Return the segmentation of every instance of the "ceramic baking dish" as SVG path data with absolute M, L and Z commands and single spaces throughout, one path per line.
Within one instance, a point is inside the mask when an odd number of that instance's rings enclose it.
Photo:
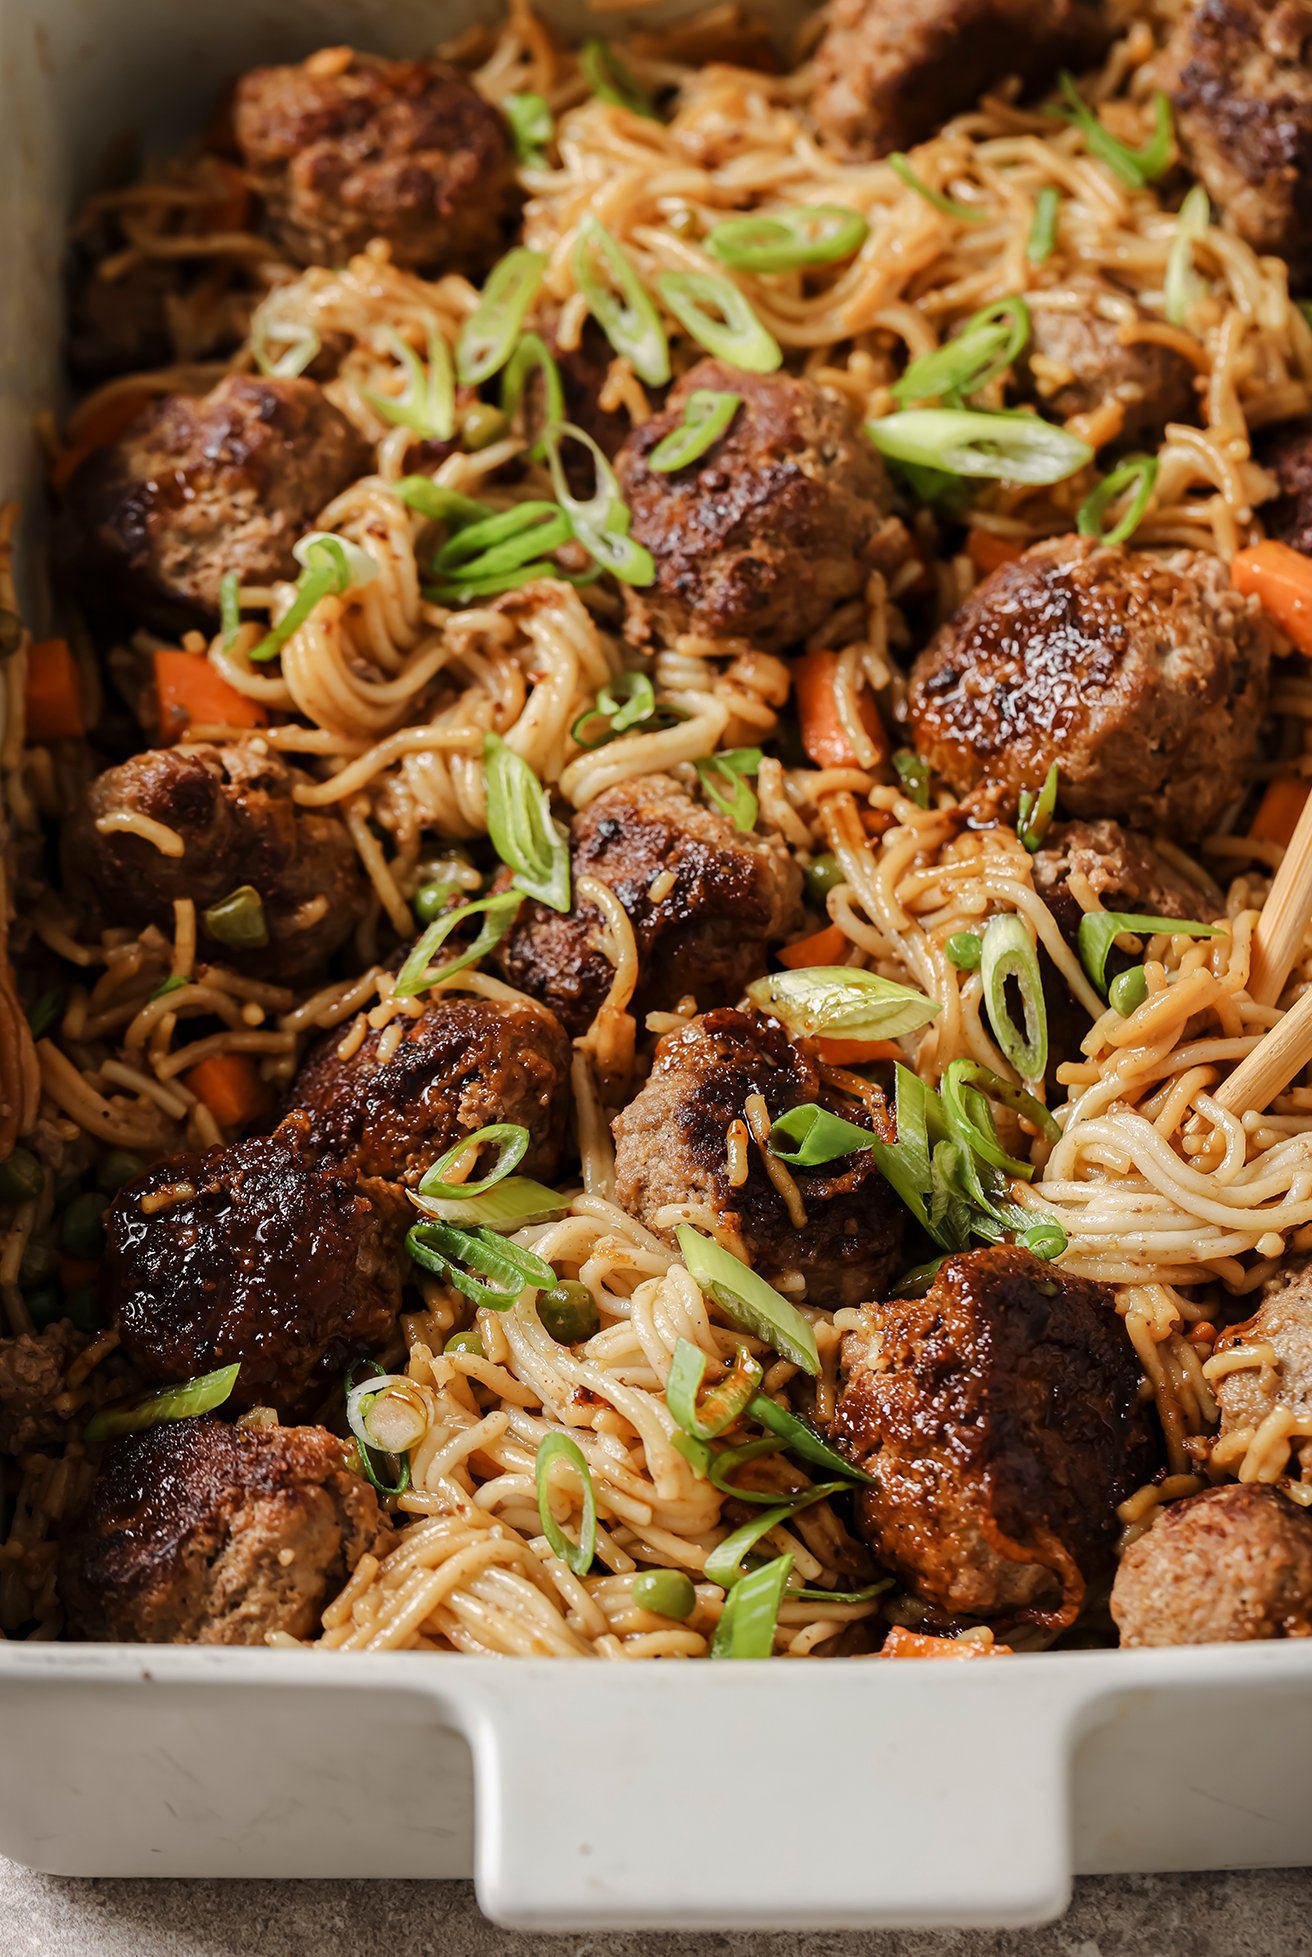
M 1159 1652 L 1058 1654 L 983 1664 L 838 1660 L 811 1665 L 653 1666 L 202 1649 L 0 1645 L 0 1852 L 38 1869 L 73 1875 L 459 1877 L 475 1871 L 482 1907 L 504 1924 L 528 1927 L 841 1927 L 1034 1922 L 1062 1911 L 1073 1872 L 1288 1865 L 1312 1860 L 1312 1642 Z M 0 492 L 38 509 L 30 419 L 56 388 L 61 238 L 73 197 L 114 132 L 133 127 L 162 145 L 195 131 L 223 78 L 243 65 L 349 39 L 392 53 L 422 50 L 466 24 L 479 0 L 392 0 L 388 8 L 335 0 L 0 0 Z M 40 605 L 37 543 L 29 544 L 29 590 Z M 583 18 L 548 4 L 568 30 Z

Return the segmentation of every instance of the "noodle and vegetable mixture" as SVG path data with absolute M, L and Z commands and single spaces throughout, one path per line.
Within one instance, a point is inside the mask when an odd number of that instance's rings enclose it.
M 1197 0 L 1128 18 L 1102 2 L 830 0 L 786 57 L 738 10 L 569 49 L 518 0 L 503 23 L 413 62 L 337 48 L 239 76 L 198 149 L 162 163 L 119 157 L 74 224 L 68 357 L 78 402 L 49 443 L 56 635 L 33 641 L 4 573 L 7 938 L 0 1047 L 0 1621 L 7 1635 L 612 1657 L 979 1656 L 1073 1642 L 1149 1644 L 1312 1635 L 1312 307 L 1312 67 L 1276 0 Z

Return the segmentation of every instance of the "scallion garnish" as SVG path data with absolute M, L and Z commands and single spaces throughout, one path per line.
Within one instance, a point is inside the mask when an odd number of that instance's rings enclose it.
M 523 900 L 519 890 L 506 890 L 454 907 L 433 921 L 415 943 L 400 969 L 392 989 L 392 997 L 404 998 L 417 996 L 442 979 L 446 979 L 476 963 L 506 935 Z M 432 956 L 458 926 L 476 915 L 483 918 L 477 937 L 467 949 L 436 970 L 431 969 Z
M 423 475 L 413 474 L 402 478 L 392 485 L 392 491 L 404 504 L 430 520 L 439 522 L 451 529 L 482 521 L 493 513 L 487 505 L 459 493 Z
M 576 283 L 589 308 L 616 353 L 629 360 L 638 376 L 650 386 L 663 386 L 670 378 L 668 341 L 658 313 L 627 253 L 605 226 L 588 214 L 579 225 L 572 260 Z
M 58 984 L 43 989 L 26 1009 L 26 1017 L 33 1040 L 40 1040 L 62 1017 L 67 1000 L 66 989 Z
M 924 408 L 904 410 L 866 424 L 867 435 L 882 454 L 900 463 L 963 477 L 1006 481 L 1018 484 L 1046 485 L 1066 479 L 1094 459 L 1091 445 L 1031 413 Z
M 1170 249 L 1163 288 L 1164 310 L 1167 320 L 1177 326 L 1183 324 L 1190 308 L 1200 294 L 1201 286 L 1193 271 L 1193 249 L 1195 241 L 1206 236 L 1211 222 L 1211 207 L 1207 191 L 1197 183 L 1188 191 L 1180 206 L 1176 233 Z
M 1003 1054 L 1022 1079 L 1041 1079 L 1047 1065 L 1048 1043 L 1046 1006 L 1035 944 L 1023 920 L 1013 912 L 992 917 L 983 935 L 981 968 L 988 1019 Z M 1024 1024 L 1016 1024 L 1007 992 L 1013 985 L 1018 995 Z
M 208 935 L 231 950 L 244 951 L 263 948 L 270 942 L 261 894 L 249 883 L 235 889 L 203 912 L 203 924 Z
M 844 1483 L 832 1480 L 777 1501 L 775 1505 L 750 1519 L 708 1553 L 704 1569 L 706 1578 L 728 1591 L 743 1579 L 742 1562 L 760 1539 L 784 1521 L 833 1494 L 846 1492 Z
M 676 1225 L 676 1235 L 684 1264 L 696 1283 L 717 1301 L 733 1321 L 762 1340 L 812 1377 L 818 1373 L 819 1362 L 813 1329 L 805 1315 L 739 1259 L 687 1225 Z
M 930 803 L 930 769 L 928 763 L 912 750 L 902 749 L 892 755 L 892 764 L 901 782 L 904 794 L 919 808 L 928 810 Z
M 530 1250 L 484 1227 L 467 1228 L 435 1220 L 413 1224 L 405 1236 L 406 1248 L 413 1261 L 446 1281 L 475 1305 L 501 1311 L 514 1304 L 528 1287 L 548 1290 L 557 1282 L 552 1266 Z
M 452 1144 L 428 1170 L 419 1183 L 419 1194 L 432 1198 L 447 1198 L 464 1201 L 485 1193 L 509 1176 L 527 1152 L 530 1141 L 529 1130 L 520 1123 L 496 1123 L 482 1128 Z M 465 1159 L 473 1161 L 483 1147 L 496 1148 L 496 1160 L 482 1177 L 450 1181 L 450 1172 Z
M 870 1130 L 855 1125 L 812 1101 L 789 1108 L 772 1122 L 768 1143 L 770 1153 L 791 1167 L 814 1168 L 867 1149 L 873 1137 Z
M 186 974 L 172 974 L 156 987 L 150 996 L 152 1002 L 170 994 L 184 987 L 193 982 Z
M 991 1166 L 1029 1182 L 1033 1175 L 1032 1165 L 1008 1154 L 998 1141 L 988 1105 L 988 1097 L 1000 1102 L 1026 1119 L 1051 1141 L 1060 1139 L 1061 1130 L 1049 1111 L 1033 1096 L 977 1062 L 962 1058 L 951 1062 L 943 1076 L 940 1095 L 954 1138 Z
M 323 532 L 314 532 L 294 544 L 293 556 L 302 567 L 296 596 L 288 610 L 252 650 L 248 656 L 252 662 L 261 663 L 271 659 L 309 617 L 323 596 L 339 595 L 371 581 L 379 575 L 379 565 L 369 552 L 348 540 Z
M 742 1578 L 727 1595 L 711 1644 L 710 1657 L 714 1660 L 759 1660 L 771 1657 L 778 1614 L 794 1561 L 792 1555 L 783 1555 Z
M 410 1483 L 410 1466 L 408 1453 L 389 1457 L 386 1450 L 376 1446 L 372 1439 L 362 1439 L 359 1424 L 358 1398 L 379 1391 L 383 1385 L 393 1379 L 378 1362 L 372 1359 L 362 1359 L 351 1365 L 344 1378 L 347 1414 L 361 1471 L 376 1491 L 385 1498 L 394 1498 L 406 1492 Z M 396 1461 L 396 1480 L 390 1484 L 383 1480 L 374 1464 L 374 1453 Z M 367 1376 L 361 1379 L 362 1370 Z
M 823 204 L 792 207 L 731 217 L 714 226 L 706 240 L 708 248 L 729 268 L 761 274 L 783 273 L 809 266 L 836 262 L 853 256 L 868 236 L 869 226 L 862 214 L 845 206 Z
M 253 316 L 250 337 L 251 353 L 260 372 L 268 377 L 286 379 L 298 377 L 312 364 L 321 349 L 320 337 L 311 325 L 278 321 L 264 324 L 258 308 Z M 281 343 L 282 352 L 271 352 L 271 343 Z
M 1035 201 L 1034 212 L 1026 248 L 1026 257 L 1031 264 L 1038 265 L 1045 263 L 1055 247 L 1061 199 L 1059 190 L 1054 185 L 1045 185 L 1039 191 Z
M 626 64 L 614 49 L 603 39 L 593 37 L 585 41 L 579 51 L 579 65 L 593 96 L 650 120 L 659 120 L 649 99 Z
M 535 90 L 510 93 L 501 104 L 509 128 L 517 160 L 527 168 L 540 168 L 546 161 L 546 151 L 554 133 L 554 122 L 548 100 Z
M 1170 166 L 1174 152 L 1170 101 L 1162 90 L 1156 91 L 1153 98 L 1154 133 L 1147 143 L 1138 149 L 1130 148 L 1116 139 L 1082 98 L 1072 76 L 1063 70 L 1058 80 L 1065 104 L 1057 113 L 1081 130 L 1087 150 L 1105 163 L 1127 188 L 1138 189 L 1160 178 Z
M 1078 534 L 1099 539 L 1109 545 L 1123 544 L 1135 532 L 1145 515 L 1153 494 L 1159 470 L 1158 457 L 1144 454 L 1128 457 L 1098 483 L 1080 507 L 1077 517 Z M 1108 507 L 1118 496 L 1132 487 L 1134 494 L 1124 513 L 1109 531 L 1103 531 L 1103 518 Z
M 530 499 L 460 527 L 450 535 L 435 557 L 433 568 L 438 581 L 431 595 L 442 604 L 458 604 L 505 589 L 513 589 L 543 573 L 550 575 L 555 569 L 545 555 L 572 539 L 573 531 L 568 517 L 550 500 Z
M 1127 933 L 1143 937 L 1158 935 L 1210 938 L 1223 934 L 1222 927 L 1194 921 L 1176 920 L 1154 915 L 1098 911 L 1087 913 L 1081 918 L 1078 935 L 1078 950 L 1081 961 L 1093 984 L 1105 994 L 1107 990 L 1106 967 L 1108 955 L 1118 937 Z
M 1059 762 L 1053 761 L 1037 794 L 1029 789 L 1021 790 L 1018 797 L 1017 837 L 1030 854 L 1037 853 L 1048 831 L 1054 814 L 1059 782 Z
M 409 1199 L 418 1209 L 442 1222 L 479 1227 L 505 1233 L 558 1217 L 569 1207 L 569 1198 L 531 1178 L 511 1174 L 481 1194 L 470 1196 L 428 1196 L 416 1191 L 409 1192 Z
M 220 608 L 220 630 L 225 651 L 231 649 L 241 625 L 241 603 L 239 574 L 235 570 L 224 573 L 219 586 Z
M 594 1560 L 596 1537 L 596 1496 L 591 1474 L 582 1451 L 574 1440 L 562 1432 L 554 1432 L 544 1437 L 538 1446 L 535 1462 L 535 1477 L 538 1509 L 543 1530 L 554 1553 L 565 1562 L 574 1575 L 581 1578 L 587 1574 Z M 575 1544 L 556 1523 L 550 1507 L 550 1474 L 553 1461 L 565 1460 L 575 1470 L 581 1489 L 580 1540 Z
M 742 403 L 742 395 L 724 391 L 700 389 L 691 392 L 685 402 L 683 422 L 664 436 L 647 457 L 648 467 L 658 472 L 667 473 L 682 469 L 703 456 L 729 427 Z
M 455 386 L 449 349 L 435 324 L 430 324 L 427 337 L 427 367 L 417 352 L 391 326 L 384 329 L 384 342 L 406 374 L 406 387 L 400 396 L 383 395 L 375 391 L 364 391 L 362 398 L 378 417 L 393 426 L 406 426 L 423 439 L 439 442 L 451 441 L 455 428 Z
M 859 1483 L 872 1484 L 874 1478 L 857 1467 L 831 1446 L 801 1417 L 764 1394 L 758 1394 L 748 1407 L 748 1415 L 762 1423 L 784 1446 L 786 1451 L 826 1471 L 830 1477 L 837 1475 Z
M 571 423 L 559 423 L 546 428 L 542 439 L 557 501 L 571 521 L 576 538 L 602 568 L 633 587 L 646 587 L 655 580 L 655 564 L 650 552 L 628 535 L 632 515 L 620 492 L 618 480 L 606 456 L 591 436 Z M 566 439 L 577 441 L 587 449 L 594 463 L 595 485 L 592 495 L 585 500 L 575 496 L 569 486 L 561 454 L 561 443 Z
M 672 726 L 688 717 L 686 710 L 657 700 L 652 682 L 646 674 L 627 669 L 615 675 L 599 689 L 593 706 L 580 715 L 571 729 L 571 738 L 582 748 L 591 751 L 637 727 L 653 732 Z
M 747 780 L 759 770 L 763 757 L 759 748 L 721 750 L 710 757 L 696 762 L 696 770 L 704 792 L 713 805 L 743 833 L 754 830 L 758 812 L 758 800 Z
M 941 1011 L 939 1004 L 912 988 L 859 968 L 839 966 L 807 968 L 773 974 L 751 983 L 747 994 L 760 1011 L 774 1015 L 793 1035 L 879 1041 L 895 1039 L 928 1023 Z
M 975 313 L 947 343 L 913 361 L 891 391 L 901 406 L 933 398 L 960 399 L 979 391 L 995 378 L 1009 370 L 1031 335 L 1029 305 L 1017 294 L 1003 299 Z
M 759 1390 L 764 1369 L 743 1346 L 739 1348 L 733 1368 L 698 1401 L 706 1366 L 706 1355 L 682 1336 L 676 1342 L 666 1386 L 666 1404 L 681 1430 L 705 1442 L 717 1437 L 741 1417 Z
M 543 278 L 547 263 L 547 255 L 516 246 L 497 263 L 486 281 L 477 307 L 464 323 L 457 342 L 456 367 L 460 381 L 476 387 L 497 373 L 510 357 L 516 341 Z
M 552 816 L 549 793 L 525 760 L 498 736 L 488 732 L 484 742 L 488 831 L 500 861 L 513 872 L 512 886 L 563 914 L 570 908 L 570 857 L 568 843 Z
M 779 1503 L 778 1488 L 754 1489 L 737 1483 L 735 1476 L 740 1468 L 754 1461 L 784 1452 L 782 1442 L 771 1434 L 736 1446 L 708 1450 L 709 1458 L 706 1477 L 715 1488 L 741 1502 L 755 1506 L 769 1506 Z
M 967 223 L 979 223 L 987 220 L 989 213 L 959 202 L 928 184 L 917 173 L 903 152 L 894 152 L 885 159 L 899 180 L 941 213 Z
M 530 332 L 522 335 L 503 371 L 501 386 L 501 408 L 508 422 L 513 424 L 525 399 L 526 391 L 535 374 L 540 377 L 542 385 L 541 422 L 543 427 L 562 422 L 565 416 L 564 391 L 557 362 L 543 338 L 537 333 Z M 535 438 L 529 452 L 536 459 L 542 454 L 540 441 Z M 525 408 L 524 439 L 529 440 L 528 414 Z
M 370 1360 L 371 1372 L 362 1379 L 353 1378 L 346 1388 L 346 1417 L 349 1428 L 362 1449 L 374 1450 L 399 1459 L 422 1439 L 427 1427 L 426 1401 L 416 1383 L 405 1375 L 388 1374 Z M 360 1369 L 352 1367 L 352 1376 Z
M 746 372 L 766 373 L 776 370 L 784 358 L 777 342 L 761 323 L 747 298 L 730 280 L 699 271 L 661 273 L 656 286 L 665 305 L 692 338 L 717 358 Z
M 196 1416 L 213 1411 L 229 1399 L 241 1366 L 237 1362 L 182 1383 L 156 1391 L 123 1408 L 102 1411 L 94 1415 L 85 1428 L 83 1438 L 89 1442 L 99 1442 L 166 1422 Z

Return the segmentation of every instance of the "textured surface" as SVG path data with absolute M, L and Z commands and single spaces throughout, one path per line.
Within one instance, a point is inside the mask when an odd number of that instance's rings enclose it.
M 1088 1879 L 1079 1884 L 1073 1908 L 1061 1923 L 1035 1932 L 784 1936 L 763 1939 L 754 1935 L 521 1937 L 498 1931 L 479 1915 L 470 1884 L 79 1882 L 36 1876 L 0 1860 L 0 1910 L 6 1957 L 323 1957 L 346 1950 L 356 1957 L 480 1957 L 495 1950 L 519 1957 L 771 1957 L 1039 1957 L 1156 1957 L 1163 1951 L 1187 1951 L 1190 1957 L 1267 1957 L 1307 1950 L 1312 1939 L 1312 1871 L 1228 1875 Z

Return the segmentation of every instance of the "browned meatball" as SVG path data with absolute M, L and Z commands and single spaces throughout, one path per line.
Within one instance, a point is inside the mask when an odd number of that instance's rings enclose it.
M 1198 918 L 1210 908 L 1207 894 L 1159 856 L 1149 839 L 1107 820 L 1055 824 L 1033 859 L 1034 883 L 1072 948 L 1077 944 L 1080 922 L 1090 906 L 1081 902 L 1077 891 L 1086 885 L 1103 909 L 1181 919 Z
M 1039 786 L 1053 761 L 1059 762 L 1062 807 L 1076 817 L 1111 816 L 1135 826 L 1197 840 L 1246 785 L 1266 696 L 1272 640 L 1257 602 L 1234 591 L 1222 562 L 1201 552 L 1179 551 L 1163 558 L 1069 535 L 1039 544 L 988 576 L 914 663 L 908 697 L 908 719 L 918 753 L 983 815 L 1014 809 L 1019 789 Z
M 1164 79 L 1175 105 L 1177 131 L 1190 164 L 1237 233 L 1259 252 L 1285 256 L 1298 276 L 1312 269 L 1312 12 L 1299 0 L 1198 0 L 1181 14 L 1167 48 Z
M 825 32 L 817 51 L 813 115 L 819 131 L 857 157 L 875 157 L 919 143 L 1005 78 L 1016 75 L 1030 89 L 1043 83 L 1063 67 L 1086 68 L 1100 56 L 1110 34 L 1097 0 L 1054 0 L 1037 9 L 1026 0 L 828 0 Z
M 437 61 L 389 61 L 342 48 L 325 50 L 298 65 L 254 69 L 240 79 L 233 106 L 236 140 L 264 201 L 266 225 L 282 249 L 297 263 L 338 265 L 376 239 L 385 241 L 396 264 L 422 271 L 483 273 L 499 255 L 515 192 L 513 160 L 504 119 L 459 70 Z
M 69 1367 L 87 1341 L 71 1324 L 62 1321 L 43 1330 L 0 1339 L 0 1453 L 17 1455 L 67 1438 L 67 1426 L 58 1408 Z
M 1160 1646 L 1312 1636 L 1312 1516 L 1271 1486 L 1231 1484 L 1208 1489 L 1164 1508 L 1150 1529 L 1125 1551 L 1111 1594 L 1111 1614 L 1119 1629 L 1122 1646 Z
M 1303 1428 L 1312 1422 L 1312 1264 L 1304 1261 L 1288 1269 L 1268 1287 L 1256 1312 L 1244 1322 L 1226 1329 L 1216 1342 L 1214 1353 L 1219 1356 L 1252 1348 L 1254 1362 L 1227 1372 L 1212 1383 L 1221 1412 L 1219 1439 L 1241 1445 L 1244 1432 L 1254 1433 L 1278 1409 L 1287 1410 Z M 1292 1440 L 1293 1471 L 1312 1479 L 1312 1438 L 1300 1434 Z M 1239 1463 L 1227 1462 L 1235 1472 Z
M 562 1161 L 569 1094 L 570 1049 L 563 1027 L 548 1009 L 517 1002 L 453 996 L 432 998 L 414 1018 L 401 1018 L 380 1031 L 370 1030 L 348 1058 L 341 1058 L 342 1029 L 327 1033 L 308 1056 L 295 1081 L 291 1098 L 309 1111 L 315 1145 L 331 1159 L 351 1166 L 364 1175 L 414 1183 L 453 1143 L 487 1125 L 504 1122 L 524 1125 L 532 1138 L 519 1172 L 550 1182 Z M 385 1061 L 378 1056 L 385 1040 L 389 1048 L 399 1025 L 401 1040 Z
M 640 1016 L 652 1007 L 671 1008 L 687 993 L 705 1005 L 733 1001 L 765 968 L 767 947 L 787 937 L 801 921 L 801 874 L 789 851 L 774 841 L 739 831 L 717 811 L 695 802 L 672 777 L 654 774 L 629 781 L 604 792 L 573 819 L 571 843 L 573 881 L 589 876 L 615 892 L 632 923 L 641 971 L 632 1009 Z M 607 995 L 615 969 L 595 942 L 602 919 L 594 904 L 576 895 L 571 912 L 562 915 L 536 902 L 525 903 L 497 957 L 509 981 L 550 1005 L 573 1035 L 585 1031 Z
M 232 1404 L 296 1410 L 314 1404 L 349 1360 L 386 1342 L 401 1302 L 400 1244 L 405 1221 L 393 1192 L 342 1167 L 316 1161 L 307 1114 L 296 1112 L 271 1136 L 163 1159 L 117 1196 L 107 1213 L 106 1291 L 127 1356 L 152 1380 L 183 1380 L 240 1361 Z
M 88 791 L 85 811 L 70 824 L 63 851 L 69 888 L 113 923 L 141 927 L 152 923 L 173 932 L 175 899 L 191 899 L 196 904 L 199 956 L 282 981 L 293 981 L 317 974 L 350 934 L 363 911 L 367 889 L 350 833 L 334 813 L 299 808 L 292 795 L 303 776 L 255 741 L 219 747 L 202 744 L 145 752 L 99 776 Z M 244 950 L 221 937 L 204 914 L 245 885 L 259 892 L 267 942 Z M 144 817 L 183 838 L 184 854 L 167 856 L 151 841 L 122 828 L 98 826 L 119 817 Z
M 1167 423 L 1192 419 L 1196 406 L 1192 365 L 1176 349 L 1135 337 L 1135 322 L 1150 316 L 1132 300 L 1133 322 L 1123 318 L 1128 296 L 1111 292 L 1097 280 L 1076 278 L 1063 285 L 1063 293 L 1075 292 L 1080 304 L 1072 311 L 1046 304 L 1044 294 L 1030 295 L 1031 334 L 1016 376 L 1023 394 L 1041 403 L 1047 415 L 1064 420 L 1101 409 L 1111 400 L 1122 409 L 1117 439 L 1158 438 Z
M 894 1139 L 893 1120 L 876 1089 L 869 1109 L 831 1093 L 806 1048 L 793 1044 L 778 1023 L 725 1008 L 701 1015 L 660 1040 L 648 1082 L 614 1121 L 616 1198 L 619 1205 L 668 1242 L 681 1221 L 719 1238 L 772 1283 L 801 1276 L 808 1303 L 833 1309 L 881 1291 L 899 1259 L 903 1211 L 869 1157 L 858 1153 L 816 1170 L 792 1170 L 806 1213 L 805 1227 L 795 1228 L 754 1142 L 747 1143 L 747 1178 L 739 1187 L 730 1183 L 727 1135 L 731 1122 L 742 1122 L 748 1097 L 761 1095 L 771 1121 L 803 1102 L 820 1102 L 886 1140 Z
M 1140 1397 L 1140 1369 L 1106 1287 L 1066 1276 L 1025 1250 L 1005 1246 L 975 1250 L 947 1259 L 924 1298 L 866 1305 L 864 1328 L 848 1333 L 842 1349 L 843 1388 L 835 1416 L 835 1435 L 876 1483 L 858 1496 L 859 1527 L 877 1557 L 920 1597 L 953 1614 L 1015 1617 L 1052 1627 L 1073 1622 L 1091 1585 L 1110 1572 L 1119 1503 L 1152 1472 L 1153 1453 Z
M 299 575 L 292 548 L 334 496 L 371 467 L 369 446 L 313 381 L 231 374 L 205 396 L 166 395 L 142 412 L 117 440 L 93 452 L 75 473 L 68 490 L 69 522 L 85 588 L 100 606 L 117 605 L 133 620 L 154 623 L 164 631 L 218 621 L 221 577 L 232 570 L 244 584 L 260 586 Z
M 1278 483 L 1278 495 L 1260 507 L 1260 516 L 1268 536 L 1312 556 L 1312 418 L 1279 424 L 1262 435 L 1255 446 L 1258 461 L 1273 473 Z
M 601 399 L 615 355 L 601 330 L 591 318 L 585 322 L 579 344 L 568 351 L 561 349 L 552 334 L 551 343 L 561 380 L 566 419 L 592 437 L 607 457 L 614 459 L 633 425 L 624 409 L 603 409 Z M 579 494 L 588 494 L 594 477 L 594 464 L 574 443 L 561 451 L 571 485 Z
M 631 536 L 653 553 L 656 581 L 645 590 L 626 587 L 628 634 L 639 644 L 692 632 L 715 638 L 740 637 L 769 652 L 795 646 L 821 625 L 837 605 L 860 594 L 872 569 L 890 570 L 904 558 L 908 541 L 903 525 L 889 514 L 890 490 L 884 467 L 844 403 L 809 381 L 782 374 L 753 375 L 706 358 L 674 387 L 664 408 L 628 437 L 615 464 L 632 517 Z M 685 403 L 696 389 L 737 393 L 744 402 L 722 437 L 699 460 L 672 474 L 651 470 L 647 459 L 663 437 L 683 424 Z
M 319 1426 L 239 1428 L 206 1417 L 167 1422 L 110 1443 L 84 1514 L 65 1549 L 62 1588 L 73 1632 L 82 1638 L 155 1643 L 262 1645 L 271 1632 L 306 1638 L 315 1635 L 321 1613 L 364 1554 L 389 1547 L 391 1533 L 373 1491 L 355 1470 L 347 1444 Z

